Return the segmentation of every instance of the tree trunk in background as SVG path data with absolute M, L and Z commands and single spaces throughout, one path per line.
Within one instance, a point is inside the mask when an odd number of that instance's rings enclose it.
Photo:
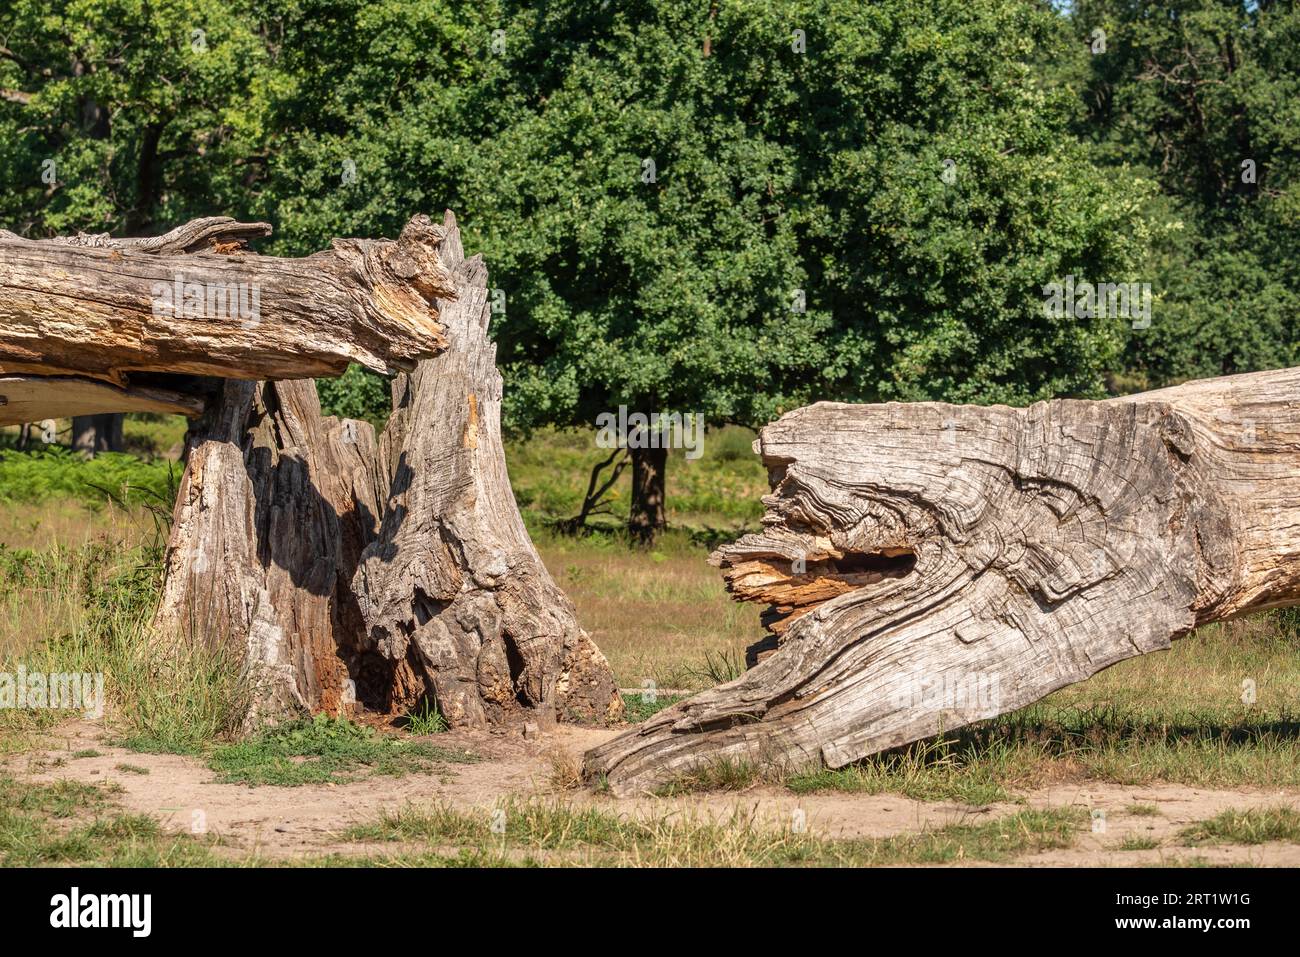
M 102 452 L 119 452 L 123 450 L 123 435 L 124 415 L 118 412 L 84 416 L 76 416 L 72 418 L 72 447 L 75 451 L 92 456 Z
M 651 545 L 657 536 L 666 526 L 666 471 L 668 454 L 667 447 L 659 448 L 634 448 L 630 450 L 632 465 L 632 487 L 628 531 L 633 540 L 644 545 Z
M 167 554 L 165 591 L 158 624 L 231 647 L 244 662 L 253 692 L 253 719 L 297 712 L 346 710 L 356 702 L 392 714 L 406 713 L 424 698 L 432 698 L 452 727 L 506 725 L 525 720 L 604 720 L 621 715 L 622 703 L 608 663 L 577 622 L 573 606 L 550 578 L 530 542 L 509 485 L 500 433 L 501 382 L 489 337 L 486 272 L 480 256 L 465 261 L 454 219 L 449 212 L 443 227 L 427 226 L 439 266 L 453 281 L 431 304 L 445 331 L 448 351 L 393 381 L 394 414 L 378 441 L 369 424 L 322 418 L 312 382 L 227 383 L 225 394 L 192 442 Z
M 776 649 L 744 676 L 673 706 L 587 755 L 587 773 L 605 776 L 616 795 L 644 791 L 702 765 L 720 761 L 750 762 L 781 770 L 823 765 L 836 768 L 877 752 L 1014 710 L 1129 657 L 1163 649 L 1199 625 L 1300 601 L 1300 368 L 1203 381 L 1103 402 L 1059 400 L 1020 409 L 923 403 L 856 406 L 824 402 L 789 413 L 760 432 L 760 449 L 772 482 L 763 529 L 713 554 L 736 598 L 767 604 Z

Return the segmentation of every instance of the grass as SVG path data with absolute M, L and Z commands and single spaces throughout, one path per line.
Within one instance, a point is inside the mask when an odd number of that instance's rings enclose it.
M 1087 816 L 1086 812 L 1077 808 L 1054 808 L 1038 810 L 1023 810 L 995 820 L 973 825 L 952 825 L 938 830 L 897 836 L 870 843 L 884 845 L 886 860 L 871 863 L 917 864 L 928 863 L 954 864 L 967 860 L 1003 863 L 1021 855 L 1071 847 Z
M 717 820 L 672 811 L 635 816 L 618 814 L 602 808 L 547 801 L 506 802 L 494 808 L 458 809 L 445 805 L 402 807 L 349 830 L 342 839 L 365 845 L 399 844 L 396 852 L 372 851 L 273 861 L 222 843 L 218 838 L 168 832 L 156 818 L 122 812 L 116 788 L 65 781 L 42 784 L 0 775 L 0 866 L 101 865 L 129 867 L 210 866 L 234 864 L 402 866 L 761 866 L 948 864 L 964 861 L 1006 862 L 1039 851 L 1070 846 L 1087 817 L 1077 809 L 1026 811 L 974 825 L 955 825 L 911 835 L 879 839 L 836 840 L 772 823 L 740 810 Z
M 29 672 L 103 674 L 111 726 L 124 742 L 138 750 L 195 753 L 236 728 L 245 701 L 238 662 L 232 660 L 232 652 L 200 642 L 181 642 L 154 633 L 150 625 L 159 594 L 161 547 L 154 531 L 138 527 L 132 537 L 113 540 L 104 534 L 75 547 L 55 546 L 44 551 L 20 550 L 0 546 L 0 670 L 13 673 L 22 664 Z M 32 738 L 66 716 L 61 710 L 0 710 L 0 752 L 23 750 Z M 105 527 L 121 532 L 113 519 Z
M 214 842 L 165 832 L 156 819 L 146 816 L 121 813 L 113 788 L 65 781 L 42 784 L 20 782 L 9 775 L 0 775 L 0 866 L 10 867 L 103 865 L 121 867 L 209 866 L 217 862 L 212 850 Z
M 313 719 L 305 719 L 266 730 L 250 738 L 217 747 L 210 756 L 209 763 L 220 782 L 287 787 L 325 783 L 347 783 L 372 774 L 398 777 L 449 763 L 468 763 L 477 759 L 471 754 L 380 734 L 344 719 L 319 715 Z
M 410 733 L 417 736 L 427 736 L 445 732 L 448 728 L 445 720 L 435 705 L 426 699 L 421 702 L 421 706 L 403 718 L 403 728 Z
M 580 789 L 583 783 L 581 760 L 572 753 L 560 747 L 551 749 L 547 754 L 549 769 L 547 781 L 552 791 L 567 791 Z
M 622 694 L 625 706 L 625 719 L 630 723 L 639 723 L 677 702 L 683 699 L 681 695 L 667 695 L 659 693 L 635 692 Z
M 712 656 L 743 657 L 744 649 L 762 636 L 757 607 L 731 601 L 716 570 L 706 563 L 706 551 L 682 530 L 669 531 L 649 553 L 629 548 L 617 537 L 597 535 L 575 538 L 561 536 L 544 527 L 533 527 L 534 541 L 546 566 L 577 607 L 579 618 L 610 662 L 620 686 L 641 689 L 649 682 L 662 689 L 700 689 L 716 683 L 702 677 Z
M 1125 810 L 1129 815 L 1139 817 L 1149 817 L 1160 816 L 1160 811 L 1155 805 L 1138 803 L 1125 806 Z
M 699 665 L 685 667 L 682 672 L 688 685 L 695 686 L 711 687 L 729 682 L 739 677 L 747 670 L 744 654 L 735 648 L 725 648 L 719 651 L 706 650 L 703 660 Z
M 1115 849 L 1122 851 L 1138 851 L 1155 849 L 1160 846 L 1160 841 L 1153 838 L 1133 835 L 1128 835 Z
M 1187 827 L 1179 835 L 1183 843 L 1189 845 L 1214 844 L 1235 844 L 1256 845 L 1274 841 L 1300 843 L 1300 812 L 1291 807 L 1281 806 L 1264 809 L 1227 810 L 1212 818 Z
M 870 794 L 897 793 L 918 800 L 951 800 L 979 806 L 1012 799 L 1009 779 L 1015 779 L 1016 758 L 1011 749 L 992 741 L 982 749 L 963 747 L 948 738 L 927 741 L 841 769 L 803 772 L 788 777 L 784 782 L 789 789 L 799 794 L 833 791 Z
M 433 856 L 446 860 L 466 856 L 478 863 L 557 863 L 616 866 L 692 867 L 697 866 L 844 866 L 950 864 L 967 860 L 1000 863 L 1025 854 L 1071 846 L 1087 815 L 1076 809 L 1021 811 L 998 820 L 972 825 L 954 825 L 909 835 L 875 839 L 834 840 L 770 824 L 739 810 L 724 820 L 703 819 L 684 814 L 619 815 L 600 808 L 533 801 L 508 803 L 474 812 L 443 805 L 406 808 L 381 814 L 375 822 L 351 829 L 344 837 L 356 842 L 392 842 L 406 845 L 404 852 L 387 857 L 390 863 L 419 862 Z M 410 849 L 411 844 L 424 844 L 424 849 Z M 371 856 L 368 863 L 385 860 Z
M 764 777 L 763 769 L 748 761 L 742 760 L 719 759 L 707 762 L 680 774 L 656 790 L 656 795 L 668 797 L 703 791 L 742 791 L 759 783 Z

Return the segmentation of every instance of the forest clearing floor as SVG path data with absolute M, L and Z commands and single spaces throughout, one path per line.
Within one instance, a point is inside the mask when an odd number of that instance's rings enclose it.
M 539 737 L 451 732 L 430 736 L 441 750 L 472 753 L 478 760 L 395 776 L 376 775 L 347 783 L 308 784 L 294 787 L 222 783 L 201 757 L 142 753 L 114 746 L 97 722 L 67 721 L 41 736 L 38 748 L 0 760 L 0 786 L 10 792 L 0 822 L 0 850 L 15 863 L 101 863 L 279 865 L 332 863 L 389 866 L 441 864 L 948 864 L 1042 866 L 1300 866 L 1300 788 L 1206 788 L 1172 784 L 1125 785 L 1093 780 L 1059 782 L 1014 793 L 1010 799 L 975 805 L 952 800 L 918 800 L 895 793 L 796 793 L 781 785 L 756 783 L 735 791 L 690 792 L 619 800 L 587 788 L 561 789 L 555 781 L 559 769 L 615 732 L 565 726 Z
M 160 658 L 141 635 L 155 608 L 165 523 L 144 499 L 109 508 L 85 489 L 151 487 L 164 496 L 167 462 L 108 456 L 90 460 L 48 451 L 0 455 L 0 521 L 0 672 L 103 673 L 108 702 L 102 721 L 0 708 L 0 865 L 601 865 L 1300 865 L 1300 615 L 1294 609 L 1201 628 L 1164 651 L 1131 659 L 1027 707 L 841 769 L 782 774 L 747 766 L 709 767 L 650 796 L 621 800 L 577 782 L 582 753 L 619 730 L 565 727 L 535 735 L 449 732 L 422 734 L 413 714 L 402 731 L 378 721 L 308 723 L 240 739 L 231 732 L 238 696 L 229 662 L 206 658 L 199 647 Z M 576 512 L 593 454 L 578 438 L 549 435 L 512 450 L 511 471 L 539 552 L 623 686 L 631 725 L 680 697 L 731 680 L 744 670 L 744 648 L 763 636 L 758 607 L 733 602 L 706 557 L 712 544 L 738 536 L 767 484 L 739 431 L 724 433 L 700 462 L 672 470 L 673 529 L 647 551 L 607 534 L 559 536 L 547 522 Z M 159 457 L 177 442 L 184 423 L 127 420 Z

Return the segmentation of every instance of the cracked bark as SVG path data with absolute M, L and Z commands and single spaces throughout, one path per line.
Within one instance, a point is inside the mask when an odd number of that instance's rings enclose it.
M 578 625 L 573 606 L 550 578 L 530 542 L 509 485 L 500 433 L 501 382 L 489 337 L 486 270 L 480 257 L 465 259 L 453 216 L 440 226 L 413 219 L 443 285 L 427 304 L 448 350 L 393 380 L 394 415 L 379 437 L 368 424 L 322 417 L 313 382 L 229 383 L 193 438 L 166 558 L 166 585 L 157 625 L 227 647 L 242 661 L 254 701 L 249 719 L 363 706 L 396 716 L 429 697 L 453 727 L 506 725 L 519 721 L 602 720 L 620 715 L 622 703 L 606 660 Z
M 771 475 L 763 529 L 713 554 L 735 598 L 771 605 L 765 617 L 773 632 L 752 657 L 759 663 L 740 678 L 673 706 L 587 754 L 586 773 L 605 777 L 616 795 L 650 790 L 693 768 L 719 761 L 750 761 L 772 768 L 840 767 L 865 756 L 1021 707 L 1129 657 L 1164 649 L 1199 625 L 1300 601 L 1300 368 L 1210 380 L 1103 402 L 1059 400 L 1020 409 L 923 403 L 856 406 L 823 402 L 791 413 L 763 430 L 756 445 Z
M 414 220 L 396 241 L 336 239 L 331 249 L 299 260 L 260 256 L 243 248 L 249 239 L 269 234 L 270 226 L 214 217 L 190 222 L 163 236 L 128 240 L 99 235 L 35 241 L 0 231 L 0 390 L 0 424 L 14 424 L 43 405 L 57 406 L 60 416 L 133 411 L 170 411 L 194 416 L 213 385 L 194 390 L 195 378 L 288 379 L 340 375 L 352 361 L 379 371 L 413 368 L 418 360 L 438 353 L 446 346 L 431 301 L 453 291 L 421 227 Z

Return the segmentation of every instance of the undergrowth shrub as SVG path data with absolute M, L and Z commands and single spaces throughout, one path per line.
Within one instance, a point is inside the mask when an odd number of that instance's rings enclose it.
M 91 507 L 100 507 L 114 499 L 136 505 L 144 505 L 163 500 L 169 501 L 177 482 L 179 465 L 165 461 L 145 461 L 129 454 L 102 453 L 93 458 L 86 458 L 62 446 L 50 445 L 26 451 L 0 448 L 0 502 L 31 504 L 62 498 L 76 498 Z

